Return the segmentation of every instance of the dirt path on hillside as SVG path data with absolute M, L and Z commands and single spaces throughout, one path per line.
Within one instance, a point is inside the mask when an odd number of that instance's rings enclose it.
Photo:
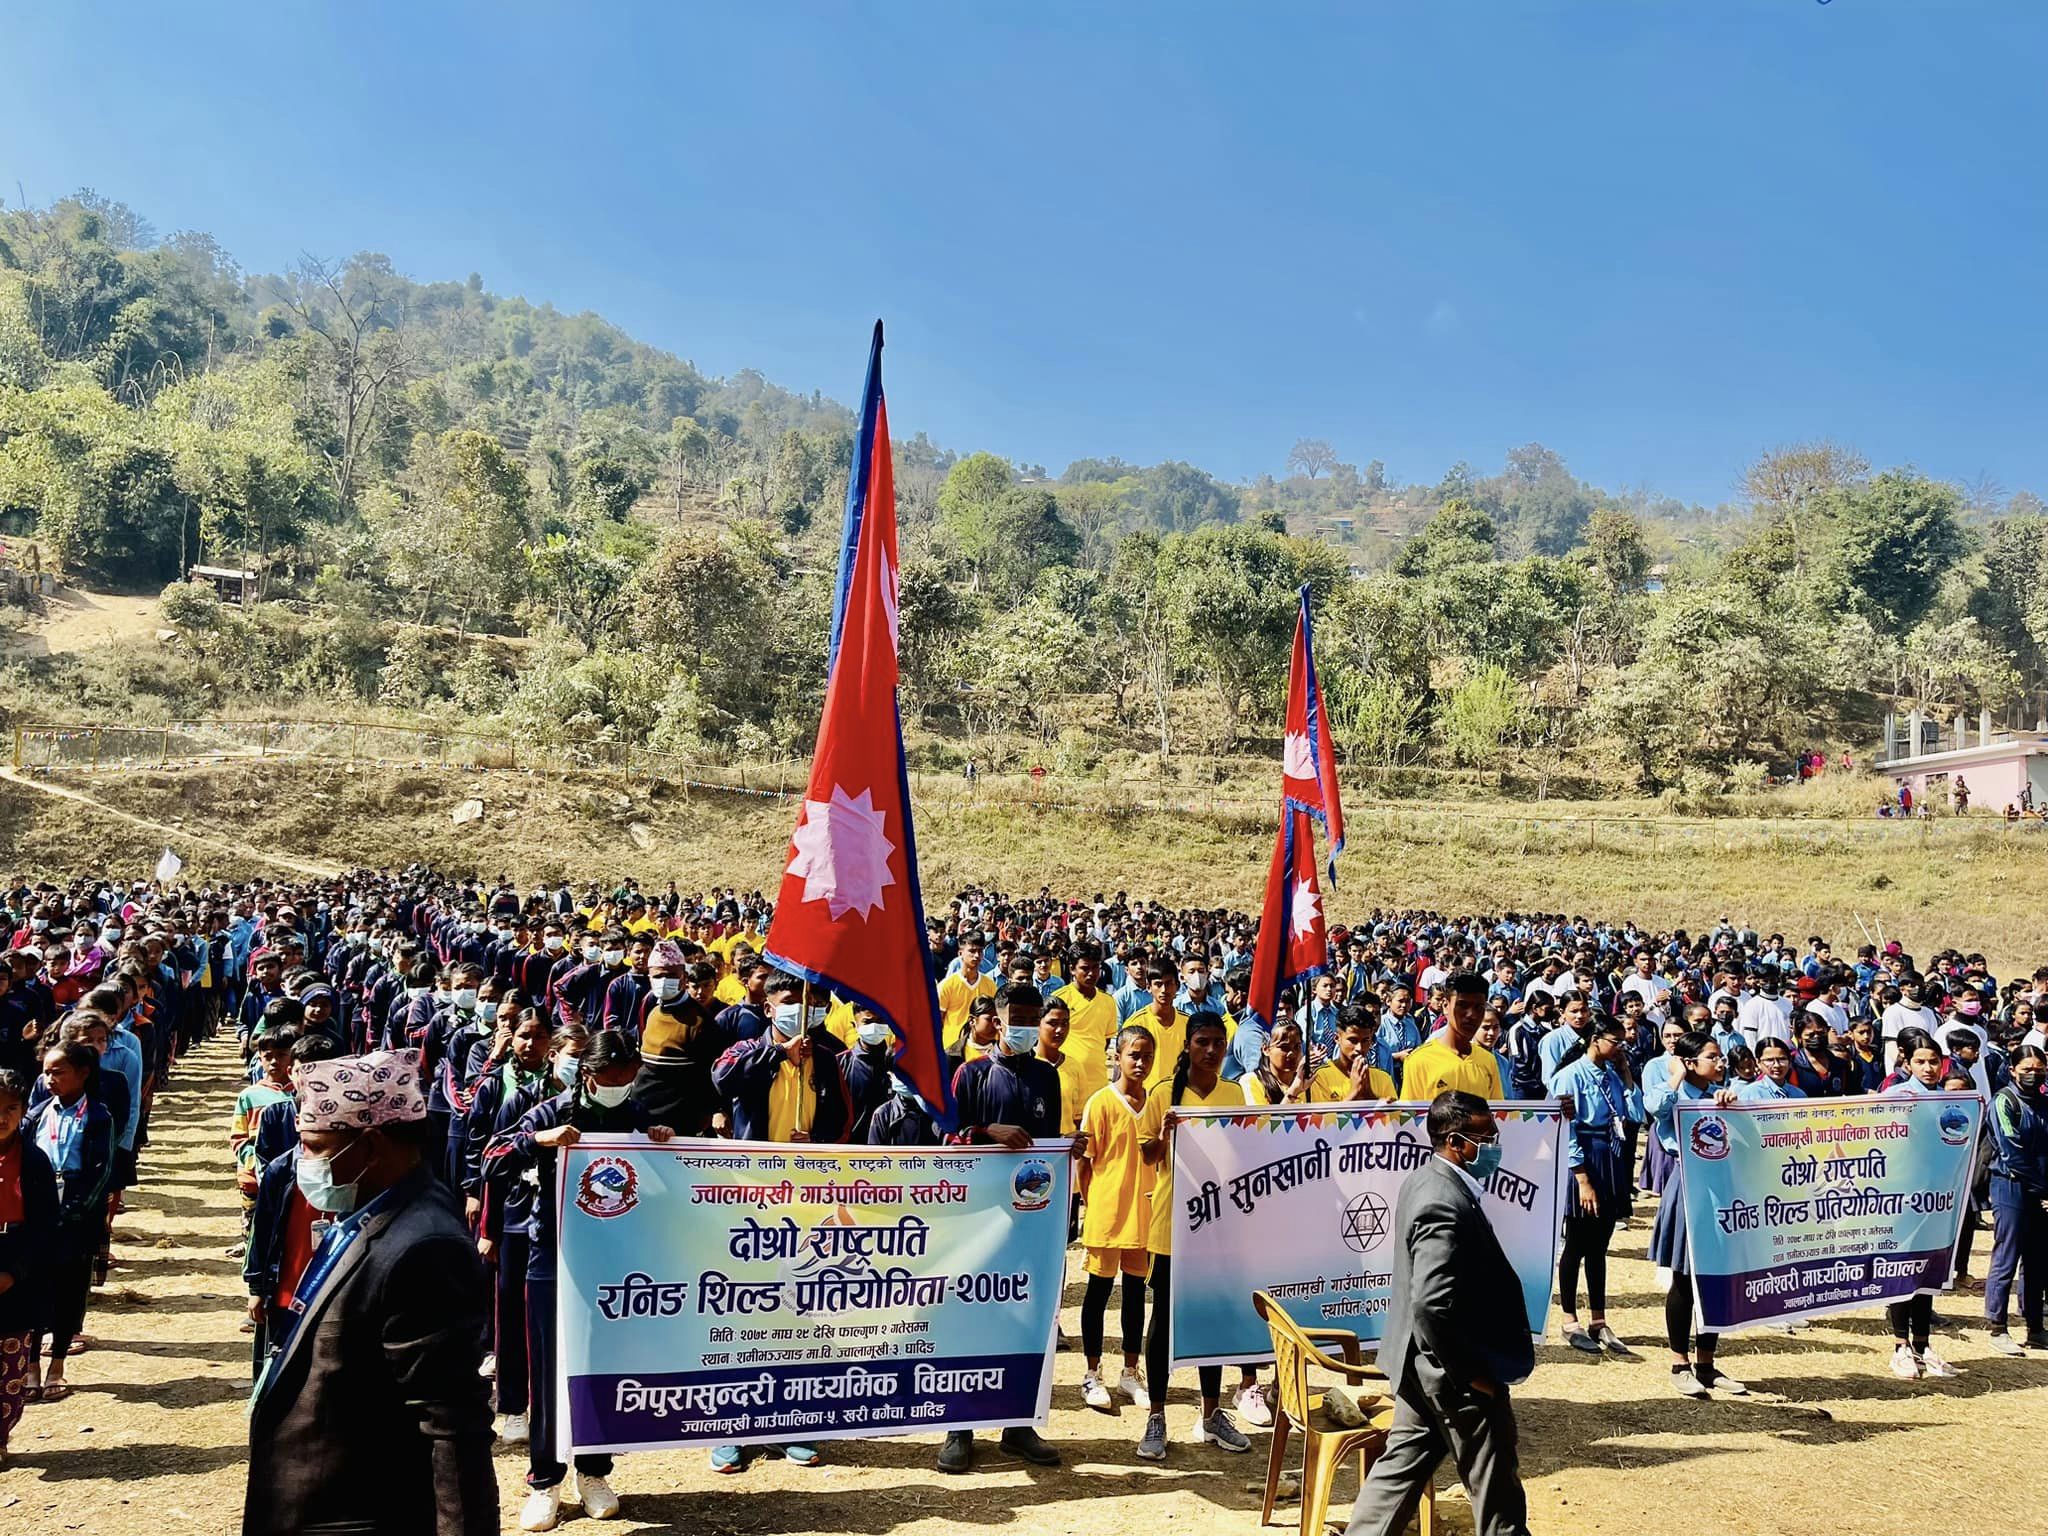
M 152 596 L 100 593 L 70 586 L 59 586 L 55 593 L 43 598 L 45 616 L 13 636 L 7 648 L 16 655 L 35 656 L 66 654 L 120 641 L 152 638 L 161 624 L 158 599 Z
M 84 791 L 1 767 L 0 778 L 39 794 L 89 807 L 94 811 L 157 834 L 165 845 L 186 856 L 198 845 L 257 863 L 316 878 L 330 878 L 344 873 L 339 866 L 294 858 L 250 847 L 231 840 L 154 820 L 110 805 Z
M 2006 1451 L 2033 1443 L 2048 1409 L 2048 1358 L 1992 1358 L 1976 1333 L 1941 1332 L 1936 1345 L 1968 1371 L 1950 1383 L 1904 1383 L 1887 1374 L 1881 1316 L 1845 1317 L 1794 1335 L 1767 1333 L 1727 1341 L 1722 1362 L 1759 1392 L 1751 1401 L 1696 1404 L 1671 1395 L 1661 1354 L 1661 1303 L 1643 1253 L 1648 1220 L 1642 1214 L 1617 1240 L 1613 1320 L 1644 1352 L 1639 1363 L 1590 1360 L 1553 1344 L 1517 1400 L 1534 1531 L 1637 1533 L 1681 1527 L 1697 1536 L 1802 1536 L 1850 1523 L 1864 1536 L 1917 1536 L 1934 1527 L 2022 1532 L 2038 1525 L 2038 1509 L 2012 1505 Z M 241 1333 L 239 1263 L 222 1255 L 239 1231 L 225 1132 L 238 1077 L 232 1043 L 218 1039 L 181 1067 L 157 1109 L 141 1182 L 117 1228 L 118 1267 L 87 1318 L 97 1345 L 74 1363 L 71 1399 L 29 1408 L 0 1481 L 0 1530 L 28 1535 L 84 1530 L 98 1536 L 218 1535 L 237 1528 L 244 1476 L 249 1341 Z M 712 1475 L 697 1451 L 624 1456 L 613 1479 L 626 1505 L 612 1529 L 696 1536 L 950 1536 L 965 1524 L 1024 1536 L 1255 1535 L 1266 1439 L 1254 1432 L 1254 1454 L 1232 1457 L 1185 1443 L 1193 1381 L 1177 1382 L 1168 1417 L 1176 1442 L 1163 1466 L 1140 1466 L 1131 1454 L 1142 1425 L 1136 1413 L 1096 1414 L 1079 1405 L 1079 1356 L 1060 1355 L 1049 1439 L 1067 1454 L 1067 1467 L 1042 1474 L 999 1459 L 984 1435 L 976 1472 L 951 1480 L 933 1471 L 934 1436 L 827 1444 L 822 1464 L 807 1470 L 765 1457 L 736 1478 Z M 515 1529 L 524 1456 L 507 1448 L 498 1456 L 504 1529 Z M 1470 1511 L 1454 1488 L 1440 1501 L 1443 1531 L 1470 1532 Z M 1978 1311 L 1976 1298 L 1944 1297 L 1938 1310 L 1953 1319 Z M 1078 1287 L 1070 1285 L 1064 1328 L 1075 1335 Z M 1339 1515 L 1354 1487 L 1348 1473 L 1339 1479 Z M 564 1531 L 595 1532 L 569 1509 Z

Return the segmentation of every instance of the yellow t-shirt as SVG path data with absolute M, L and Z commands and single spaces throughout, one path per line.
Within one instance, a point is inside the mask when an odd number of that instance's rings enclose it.
M 807 1061 L 802 1070 L 786 1059 L 780 1067 L 768 1093 L 769 1140 L 779 1143 L 789 1143 L 798 1129 L 808 1133 L 815 1123 L 817 1095 L 811 1077 L 812 1062 Z
M 1082 1236 L 1085 1246 L 1107 1249 L 1131 1249 L 1145 1246 L 1151 1217 L 1150 1196 L 1155 1170 L 1143 1161 L 1140 1143 L 1141 1115 L 1114 1086 L 1105 1086 L 1087 1100 L 1079 1126 L 1089 1134 L 1089 1154 Z
M 1099 988 L 1092 999 L 1084 998 L 1076 984 L 1070 983 L 1055 992 L 1055 999 L 1066 1004 L 1070 1015 L 1069 1051 L 1084 1045 L 1090 1047 L 1097 1058 L 1106 1057 L 1109 1045 L 1119 1028 L 1118 1009 L 1114 998 L 1107 990 Z
M 1146 1081 L 1148 1090 L 1171 1079 L 1186 1041 L 1187 1018 L 1176 1010 L 1170 1025 L 1162 1026 L 1149 1007 L 1125 1021 L 1127 1025 L 1140 1025 L 1147 1029 L 1154 1039 L 1155 1053 L 1151 1071 Z
M 1313 1103 L 1336 1102 L 1353 1102 L 1349 1073 L 1331 1062 L 1323 1065 L 1310 1077 L 1306 1101 Z M 1368 1097 L 1374 1100 L 1390 1101 L 1396 1098 L 1396 1090 L 1391 1078 L 1377 1067 L 1368 1067 Z
M 1170 1255 L 1173 1223 L 1173 1180 L 1170 1156 L 1153 1165 L 1154 1173 L 1150 1227 L 1146 1245 L 1153 1254 Z M 1163 1139 L 1167 1115 L 1173 1110 L 1171 1078 L 1150 1089 L 1139 1129 L 1140 1143 L 1152 1143 Z M 1246 1101 L 1241 1083 L 1219 1078 L 1215 1089 L 1205 1097 L 1190 1084 L 1182 1093 L 1180 1108 L 1243 1106 Z
M 824 1021 L 826 1029 L 850 1050 L 858 1051 L 862 1048 L 857 1040 L 853 1003 L 835 996 L 834 1001 L 827 1010 Z
M 731 952 L 743 936 L 736 931 L 711 940 L 706 947 L 707 951 L 716 956 L 722 961 L 729 963 Z
M 947 976 L 938 986 L 938 1000 L 943 1016 L 943 1046 L 949 1052 L 955 1051 L 973 1002 L 980 997 L 994 998 L 997 990 L 997 981 L 993 974 L 983 971 L 972 985 L 958 972 Z
M 643 914 L 641 917 L 627 919 L 622 925 L 625 931 L 635 935 L 656 933 L 657 924 L 655 920 Z
M 1107 1066 L 1101 1052 L 1086 1044 L 1077 1050 L 1070 1036 L 1055 1069 L 1059 1072 L 1062 1094 L 1062 1132 L 1069 1135 L 1078 1128 L 1084 1108 L 1094 1094 L 1109 1084 Z
M 1239 1086 L 1245 1091 L 1247 1105 L 1264 1105 L 1283 1104 L 1285 1099 L 1269 1094 L 1262 1079 L 1249 1074 L 1239 1080 Z
M 736 975 L 727 974 L 717 983 L 713 996 L 721 1003 L 728 1006 L 736 1005 L 746 999 L 746 992 L 744 984 Z
M 1402 1100 L 1428 1103 L 1446 1089 L 1472 1093 L 1491 1102 L 1506 1099 L 1493 1052 L 1475 1043 L 1469 1053 L 1461 1057 L 1445 1036 L 1430 1039 L 1408 1054 L 1400 1088 Z

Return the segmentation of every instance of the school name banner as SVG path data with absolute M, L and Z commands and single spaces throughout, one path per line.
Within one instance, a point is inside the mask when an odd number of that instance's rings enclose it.
M 1352 1107 L 1182 1110 L 1174 1138 L 1174 1214 L 1170 1333 L 1175 1365 L 1271 1360 L 1271 1336 L 1252 1308 L 1252 1293 L 1264 1289 L 1304 1327 L 1338 1327 L 1376 1345 L 1391 1297 L 1397 1196 L 1403 1182 L 1434 1155 L 1427 1136 L 1427 1104 Z M 1503 1149 L 1501 1168 L 1483 1184 L 1483 1207 L 1521 1281 L 1531 1334 L 1542 1334 L 1551 1298 L 1563 1194 L 1563 1119 L 1556 1105 L 1494 1104 Z
M 558 1330 L 563 1453 L 883 1435 L 1045 1422 L 1066 1238 L 1068 1179 L 1065 1144 L 1025 1151 L 841 1148 L 589 1136 L 559 1154 Z
M 1762 1324 L 1867 1308 L 1943 1288 L 1949 1281 L 1981 1123 L 1982 1105 L 1972 1093 L 1903 1097 L 1817 1098 L 1732 1106 L 1682 1103 L 1675 1109 L 1686 1226 L 1702 1332 L 1727 1332 Z

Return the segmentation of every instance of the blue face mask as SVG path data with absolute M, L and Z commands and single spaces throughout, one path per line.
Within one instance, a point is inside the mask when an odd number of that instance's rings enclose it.
M 1014 1055 L 1027 1055 L 1035 1050 L 1039 1033 L 1037 1025 L 1005 1026 L 1003 1038 L 1006 1051 Z
M 351 1213 L 358 1204 L 358 1180 L 338 1183 L 333 1176 L 333 1157 L 310 1156 L 302 1152 L 297 1161 L 295 1177 L 299 1191 L 313 1209 L 324 1214 L 339 1216 Z
M 579 1082 L 581 1070 L 581 1058 L 576 1056 L 564 1056 L 558 1059 L 556 1066 L 556 1076 L 565 1088 L 574 1088 Z
M 1474 1179 L 1483 1183 L 1497 1173 L 1501 1165 L 1501 1147 L 1497 1141 L 1476 1144 L 1476 1156 L 1466 1170 Z

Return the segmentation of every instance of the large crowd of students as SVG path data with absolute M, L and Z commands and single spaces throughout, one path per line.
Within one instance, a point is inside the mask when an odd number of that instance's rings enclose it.
M 1665 1324 L 1674 1389 L 1697 1399 L 1747 1390 L 1718 1364 L 1714 1336 L 1694 1333 L 1683 1224 L 1675 1218 L 1673 1109 L 1679 1102 L 1970 1089 L 1988 1103 L 1980 1172 L 1959 1255 L 1966 1273 L 1981 1211 L 1994 1217 L 1982 1308 L 1992 1347 L 2011 1355 L 2048 1347 L 2048 1010 L 2048 968 L 2000 983 L 1978 955 L 1867 942 L 1849 953 L 1721 921 L 1687 932 L 1540 913 L 1373 912 L 1331 933 L 1330 967 L 1266 1021 L 1246 1008 L 1255 922 L 1237 911 L 1172 909 L 1118 892 L 1081 900 L 967 889 L 930 920 L 929 937 L 958 1116 L 948 1134 L 896 1069 L 889 1023 L 774 969 L 762 954 L 770 911 L 760 892 L 517 887 L 414 868 L 319 881 L 201 887 L 12 879 L 0 929 L 0 1448 L 29 1404 L 61 1398 L 127 1190 L 146 1177 L 151 1103 L 183 1054 L 228 1033 L 247 1062 L 246 1082 L 222 1109 L 225 1156 L 240 1195 L 253 1370 L 260 1378 L 355 1177 L 343 1160 L 301 1153 L 298 1085 L 324 1061 L 394 1052 L 416 1065 L 425 1100 L 426 1159 L 459 1198 L 495 1290 L 491 1339 L 479 1341 L 502 1441 L 528 1448 L 524 1530 L 551 1529 L 568 1501 L 598 1519 L 618 1512 L 609 1457 L 556 1461 L 553 1432 L 554 1155 L 587 1132 L 892 1145 L 1072 1138 L 1078 1166 L 1083 1403 L 1107 1411 L 1124 1398 L 1145 1415 L 1136 1457 L 1167 1457 L 1172 1107 L 1434 1099 L 1442 1090 L 1565 1104 L 1571 1180 L 1557 1276 L 1563 1343 L 1595 1357 L 1639 1358 L 1607 1319 L 1607 1248 L 1640 1201 L 1658 1201 L 1649 1254 L 1670 1277 Z M 1272 1416 L 1255 1369 L 1243 1367 L 1226 1401 L 1220 1367 L 1202 1368 L 1190 1441 L 1234 1453 Z M 1930 1345 L 1931 1297 L 1892 1307 L 1890 1370 L 1909 1380 L 1955 1374 Z M 1055 1466 L 1060 1454 L 1030 1427 L 1002 1432 L 1004 1455 Z M 975 1441 L 961 1431 L 939 1449 L 941 1471 L 971 1467 Z M 737 1475 L 764 1446 L 714 1450 L 711 1468 Z M 1120 1368 L 1103 1365 L 1110 1298 L 1119 1298 Z M 788 1442 L 772 1452 L 809 1466 L 820 1447 Z M 2025 1332 L 2008 1329 L 2015 1290 Z

